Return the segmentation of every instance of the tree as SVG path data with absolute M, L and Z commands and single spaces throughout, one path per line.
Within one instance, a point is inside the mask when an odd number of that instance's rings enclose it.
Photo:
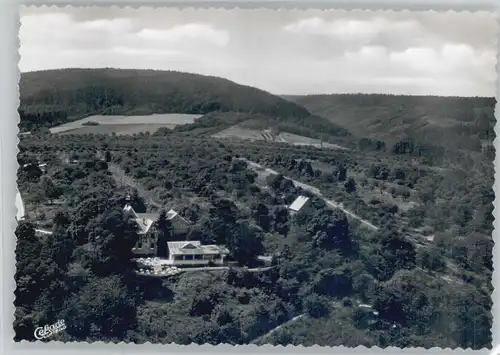
M 263 250 L 262 237 L 262 233 L 258 227 L 252 225 L 245 221 L 238 221 L 232 229 L 231 233 L 227 236 L 227 246 L 233 256 L 240 264 L 247 265 L 252 263 L 255 259 L 257 255 L 261 254 Z
M 17 287 L 15 291 L 16 298 L 15 305 L 25 307 L 29 309 L 33 304 L 40 292 L 40 277 L 43 277 L 38 270 L 40 263 L 40 255 L 42 244 L 35 234 L 35 228 L 32 223 L 21 221 L 18 225 L 15 233 L 17 238 L 16 251 L 16 269 L 15 278 Z
M 413 244 L 395 231 L 386 231 L 380 239 L 380 244 L 382 255 L 387 263 L 396 269 L 410 269 L 415 266 L 416 258 L 416 253 Z
M 303 305 L 305 311 L 310 317 L 315 318 L 325 317 L 328 316 L 329 312 L 328 306 L 326 301 L 321 297 L 315 294 L 312 294 L 306 298 Z
M 349 177 L 349 178 L 344 185 L 346 190 L 348 193 L 352 193 L 352 192 L 356 191 L 356 185 L 355 180 L 351 177 Z
M 51 235 L 47 236 L 44 244 L 42 250 L 46 259 L 50 260 L 56 263 L 59 268 L 66 270 L 67 266 L 71 259 L 75 246 L 74 240 L 71 237 L 66 231 L 62 230 L 57 230 Z
M 373 306 L 379 313 L 380 317 L 391 322 L 403 323 L 406 319 L 407 315 L 405 311 L 405 307 L 404 300 L 400 294 L 390 289 L 383 288 L 376 294 Z
M 55 185 L 53 181 L 50 177 L 45 176 L 41 178 L 40 182 L 40 186 L 43 192 L 44 196 L 48 199 L 50 204 L 52 204 L 52 201 L 60 196 L 62 192 L 60 188 Z
M 441 256 L 438 251 L 434 248 L 425 248 L 427 249 L 422 249 L 418 251 L 417 256 L 417 262 L 422 269 L 430 271 L 441 271 L 445 268 L 445 264 Z
M 269 208 L 266 205 L 262 203 L 254 203 L 251 207 L 252 212 L 252 216 L 259 226 L 266 232 L 270 230 L 271 224 L 271 220 Z
M 278 175 L 270 174 L 266 179 L 266 181 L 267 185 L 268 185 L 275 190 L 279 190 L 281 186 L 283 179 L 284 181 L 284 176 L 281 174 L 276 174 Z
M 219 306 L 221 307 L 217 307 L 216 312 L 213 312 L 213 317 L 216 322 L 219 326 L 223 326 L 232 323 L 234 318 L 230 308 L 225 306 Z
M 285 207 L 281 206 L 277 206 L 274 210 L 273 212 L 274 216 L 274 227 L 273 225 L 274 230 L 280 234 L 281 234 L 286 237 L 288 235 L 289 229 L 288 220 L 289 222 L 289 215 L 288 211 Z
M 129 330 L 136 329 L 137 325 L 135 297 L 127 289 L 118 276 L 112 276 L 101 278 L 91 278 L 89 282 L 85 285 L 79 293 L 74 295 L 69 301 L 67 310 L 63 313 L 63 319 L 71 319 L 71 322 L 66 322 L 67 329 L 65 331 L 70 335 L 78 339 L 85 339 L 89 337 L 96 340 L 107 338 L 122 339 Z
M 167 248 L 167 242 L 172 240 L 172 228 L 171 221 L 167 219 L 167 216 L 165 210 L 162 210 L 156 222 L 157 234 L 157 253 L 158 257 L 167 257 L 168 253 Z
M 323 210 L 310 221 L 308 225 L 307 230 L 313 238 L 313 242 L 316 247 L 327 249 L 341 249 L 345 250 L 350 247 L 349 226 L 347 217 L 339 208 L 332 211 L 328 210 Z
M 356 294 L 360 295 L 363 300 L 366 300 L 373 295 L 374 288 L 377 281 L 369 274 L 364 271 L 362 274 L 353 276 L 352 285 L 353 290 Z
M 352 290 L 352 280 L 348 272 L 340 270 L 328 269 L 320 271 L 314 282 L 314 289 L 317 293 L 330 296 L 336 296 L 341 297 L 346 296 L 350 294 Z
M 230 235 L 232 230 L 234 227 L 239 216 L 239 212 L 237 207 L 232 200 L 217 198 L 212 201 L 213 206 L 209 210 L 209 215 L 201 219 L 200 224 L 203 225 L 206 236 L 218 244 L 227 244 L 227 239 Z
M 267 177 L 266 181 L 268 185 L 276 191 L 285 192 L 291 191 L 294 187 L 294 183 L 289 179 L 285 178 L 282 174 L 273 175 L 273 174 Z
M 369 309 L 359 308 L 355 308 L 351 316 L 355 327 L 361 329 L 365 329 L 369 327 L 370 323 L 370 322 L 373 318 L 373 314 L 371 310 Z
M 347 170 L 344 164 L 338 164 L 337 166 L 336 164 L 333 170 L 333 175 L 336 179 L 337 181 L 341 182 L 346 180 L 347 174 Z
M 200 206 L 195 204 L 191 204 L 181 210 L 181 214 L 190 221 L 195 223 L 198 222 L 201 216 L 201 211 Z
M 210 315 L 215 308 L 217 303 L 217 300 L 215 296 L 211 294 L 202 293 L 196 295 L 192 302 L 190 311 L 190 315 L 194 317 L 199 317 L 205 315 Z
M 137 213 L 142 213 L 146 212 L 146 205 L 143 198 L 141 197 L 140 196 L 138 190 L 135 188 L 133 188 L 130 195 L 130 203 L 131 205 Z
M 91 241 L 95 246 L 98 257 L 95 261 L 93 270 L 96 275 L 102 276 L 106 276 L 114 274 L 127 275 L 133 270 L 134 266 L 132 260 L 134 256 L 132 249 L 136 244 L 138 239 L 138 235 L 136 231 L 136 225 L 125 219 L 121 209 L 112 209 L 98 218 L 96 222 L 97 232 L 92 233 L 99 237 L 95 240 Z
M 66 212 L 58 211 L 55 215 L 53 221 L 54 225 L 56 228 L 60 227 L 64 229 L 66 229 L 71 223 L 70 217 Z
M 20 168 L 19 175 L 19 179 L 22 181 L 37 181 L 44 174 L 38 165 L 39 164 L 31 163 L 27 163 L 29 164 L 25 166 Z
M 112 157 L 110 152 L 108 149 L 105 153 L 105 161 L 108 163 L 112 161 Z

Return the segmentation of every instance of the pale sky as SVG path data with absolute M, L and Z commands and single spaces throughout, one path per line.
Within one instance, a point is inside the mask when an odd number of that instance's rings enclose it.
M 61 8 L 51 7 L 24 7 L 21 11 L 20 46 L 20 68 L 21 72 L 48 69 L 77 67 L 82 68 L 100 68 L 104 67 L 173 70 L 223 77 L 241 84 L 253 86 L 277 94 L 360 93 L 381 93 L 427 95 L 495 96 L 496 35 L 497 25 L 495 15 L 485 12 L 445 12 L 329 11 L 311 10 L 306 11 L 187 9 L 159 8 L 121 9 L 117 7 Z

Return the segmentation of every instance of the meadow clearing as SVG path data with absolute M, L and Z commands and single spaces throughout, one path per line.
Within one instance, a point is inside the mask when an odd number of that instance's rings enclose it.
M 138 116 L 117 116 L 94 115 L 82 119 L 57 126 L 50 129 L 51 133 L 61 133 L 68 132 L 81 134 L 88 133 L 110 133 L 114 132 L 118 134 L 132 134 L 142 132 L 153 132 L 162 127 L 166 127 L 171 128 L 181 124 L 192 123 L 202 115 L 170 113 L 172 114 L 158 114 Z M 90 122 L 95 122 L 99 125 L 86 125 Z

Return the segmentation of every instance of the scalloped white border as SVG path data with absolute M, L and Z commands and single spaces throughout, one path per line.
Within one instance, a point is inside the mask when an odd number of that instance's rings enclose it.
M 58 0 L 44 1 L 30 0 L 26 1 L 2 0 L 0 6 L 0 97 L 0 195 L 1 199 L 0 216 L 1 241 L 0 246 L 2 271 L 0 277 L 3 286 L 0 295 L 2 309 L 0 314 L 1 336 L 0 341 L 1 349 L 0 354 L 51 354 L 122 353 L 134 354 L 138 352 L 154 354 L 167 351 L 171 353 L 215 353 L 268 354 L 295 353 L 302 354 L 332 353 L 361 354 L 394 353 L 419 354 L 424 352 L 434 354 L 460 353 L 469 354 L 500 354 L 500 306 L 498 302 L 494 302 L 492 312 L 494 316 L 492 329 L 493 339 L 493 350 L 484 349 L 477 351 L 434 348 L 427 350 L 423 348 L 368 348 L 361 346 L 356 348 L 336 347 L 319 347 L 255 345 L 234 346 L 228 345 L 195 345 L 127 344 L 73 342 L 69 343 L 55 342 L 42 343 L 14 342 L 12 325 L 14 309 L 13 305 L 15 284 L 13 277 L 15 270 L 15 203 L 15 191 L 17 164 L 18 127 L 19 117 L 16 110 L 19 104 L 18 88 L 19 72 L 18 68 L 19 56 L 18 50 L 19 46 L 18 34 L 20 25 L 18 11 L 20 4 L 40 6 L 45 5 L 70 6 L 115 6 L 136 8 L 146 6 L 158 7 L 163 6 L 182 8 L 223 8 L 227 10 L 235 8 L 255 9 L 259 8 L 288 10 L 300 9 L 390 10 L 403 11 L 415 10 L 426 11 L 485 11 L 498 12 L 500 0 L 353 0 L 312 1 L 300 0 L 253 0 L 185 1 L 181 0 L 117 1 L 110 0 L 98 1 L 66 1 Z M 495 199 L 493 239 L 497 239 L 499 221 L 497 217 L 497 199 Z M 498 266 L 499 248 L 495 243 L 493 252 L 494 258 L 494 267 Z M 496 148 L 499 143 L 500 128 L 497 123 L 495 130 L 497 137 L 494 142 Z M 493 272 L 493 286 L 500 282 L 499 272 Z M 500 155 L 497 154 L 495 160 L 495 177 L 497 177 Z M 497 197 L 500 193 L 500 184 L 495 179 L 494 190 Z M 493 300 L 500 298 L 500 291 L 495 288 L 492 295 Z M 500 82 L 497 77 L 497 101 L 499 100 Z M 499 72 L 500 63 L 497 59 L 496 71 Z M 498 38 L 496 47 L 500 50 Z M 497 102 L 496 112 L 499 107 Z

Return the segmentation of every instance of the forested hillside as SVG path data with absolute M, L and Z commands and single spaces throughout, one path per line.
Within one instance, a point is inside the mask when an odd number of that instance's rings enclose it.
M 16 311 L 14 326 L 17 340 L 33 340 L 33 327 L 67 318 L 67 329 L 52 339 L 63 341 L 110 341 L 178 343 L 308 345 L 460 347 L 478 349 L 491 346 L 493 193 L 494 169 L 493 99 L 420 97 L 377 95 L 329 95 L 292 98 L 297 104 L 253 88 L 242 86 L 223 79 L 171 72 L 103 69 L 97 70 L 74 69 L 23 74 L 21 81 L 21 129 L 32 130 L 32 134 L 20 136 L 18 182 L 27 214 L 17 229 Z M 138 213 L 160 213 L 153 226 L 158 232 L 157 246 L 180 240 L 198 240 L 203 244 L 225 244 L 232 264 L 218 270 L 192 270 L 164 278 L 137 273 L 138 265 L 131 250 L 140 236 L 135 222 L 122 213 L 127 199 Z M 94 133 L 51 134 L 42 128 L 94 113 L 131 115 L 165 112 L 204 114 L 192 123 L 162 128 L 152 133 L 120 135 L 95 126 Z M 338 142 L 342 149 L 290 144 L 282 140 L 245 140 L 214 137 L 214 133 L 236 126 L 242 130 L 285 132 Z M 176 234 L 161 216 L 172 207 L 190 221 L 186 234 Z M 294 215 L 288 208 L 300 195 L 309 197 L 309 208 Z
M 311 115 L 305 108 L 256 88 L 240 85 L 225 79 L 194 74 L 169 71 L 110 69 L 63 69 L 24 73 L 20 79 L 21 113 L 21 127 L 27 129 L 37 125 L 58 124 L 73 118 L 88 114 L 123 114 L 180 113 L 206 113 L 214 111 L 229 111 L 264 114 L 269 116 L 285 118 L 290 117 L 304 118 Z
M 194 137 L 185 132 L 166 131 L 155 135 L 144 134 L 133 136 L 36 134 L 21 138 L 19 159 L 19 185 L 27 203 L 28 219 L 17 228 L 16 339 L 32 339 L 34 324 L 48 324 L 61 318 L 73 320 L 57 340 L 107 340 L 140 342 L 234 344 L 259 343 L 307 345 L 465 347 L 476 349 L 491 345 L 491 308 L 493 167 L 485 160 L 475 160 L 468 168 L 444 169 L 414 163 L 407 156 L 363 151 L 335 151 L 305 147 L 290 147 L 279 143 L 220 141 L 206 136 Z M 174 207 L 193 222 L 187 239 L 226 243 L 238 264 L 251 266 L 258 254 L 274 255 L 273 268 L 261 274 L 238 268 L 221 271 L 188 273 L 162 280 L 134 276 L 130 248 L 137 236 L 120 212 L 128 188 L 112 166 L 119 167 L 138 189 L 132 190 L 132 205 L 139 211 L 151 210 L 150 199 L 167 208 Z M 300 193 L 311 197 L 313 208 L 307 215 L 290 216 L 286 208 Z M 368 228 L 339 208 L 334 208 L 324 199 L 331 199 L 377 227 Z M 45 238 L 35 237 L 35 224 L 42 222 L 55 233 Z M 293 184 L 291 178 L 322 190 L 321 197 Z M 265 169 L 254 169 L 242 157 L 280 172 L 266 177 Z M 49 163 L 45 174 L 27 163 L 40 161 Z M 64 163 L 63 156 L 75 158 L 78 164 Z M 98 151 L 104 152 L 105 162 L 95 157 Z M 62 199 L 62 206 L 51 203 L 54 198 Z
M 455 155 L 458 150 L 477 152 L 485 151 L 492 156 L 492 143 L 495 136 L 494 129 L 495 124 L 494 109 L 496 102 L 494 98 L 466 97 L 407 96 L 372 94 L 339 94 L 329 95 L 291 96 L 286 98 L 306 107 L 311 113 L 321 116 L 348 129 L 356 136 L 374 138 L 381 141 L 378 147 L 384 147 L 388 150 L 425 155 L 436 161 L 436 156 Z
M 176 131 L 181 132 L 189 132 L 205 134 L 210 133 L 215 133 L 232 126 L 238 124 L 242 127 L 259 130 L 263 130 L 271 128 L 277 132 L 286 132 L 298 134 L 313 138 L 318 138 L 328 140 L 334 137 L 350 137 L 350 131 L 322 117 L 313 115 L 306 117 L 291 117 L 285 118 L 275 117 L 258 114 L 252 114 L 233 112 L 212 112 L 200 118 L 193 124 L 176 127 Z

